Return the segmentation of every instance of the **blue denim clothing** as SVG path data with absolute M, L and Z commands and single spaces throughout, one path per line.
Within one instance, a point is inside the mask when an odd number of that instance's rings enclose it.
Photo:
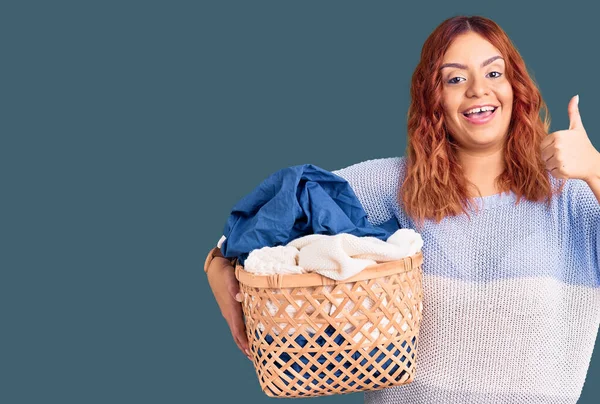
M 351 187 L 345 179 L 312 164 L 304 164 L 281 169 L 270 176 L 234 206 L 224 229 L 225 240 L 221 247 L 222 254 L 228 258 L 238 257 L 242 264 L 252 250 L 268 246 L 285 245 L 296 238 L 311 234 L 335 235 L 341 233 L 348 233 L 359 237 L 370 236 L 385 240 L 400 227 L 396 219 L 375 227 L 368 221 L 366 213 Z

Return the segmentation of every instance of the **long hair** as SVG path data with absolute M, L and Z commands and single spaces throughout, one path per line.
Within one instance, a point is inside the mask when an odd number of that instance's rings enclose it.
M 545 199 L 549 207 L 553 192 L 550 180 L 541 156 L 540 145 L 550 126 L 549 112 L 538 88 L 528 73 L 523 59 L 505 32 L 492 20 L 478 16 L 458 16 L 447 19 L 432 32 L 423 45 L 420 62 L 413 73 L 410 92 L 411 102 L 408 113 L 408 133 L 406 175 L 400 190 L 399 200 L 407 214 L 420 226 L 427 219 L 434 219 L 437 223 L 445 217 L 458 215 L 462 212 L 468 215 L 467 208 L 475 206 L 474 200 L 468 196 L 468 183 L 456 154 L 456 149 L 446 125 L 442 105 L 442 78 L 439 70 L 445 53 L 456 37 L 469 31 L 477 33 L 498 49 L 506 62 L 506 76 L 513 89 L 512 115 L 504 150 L 505 170 L 496 180 L 497 187 L 503 192 L 511 190 L 517 195 L 517 204 L 522 198 L 537 202 Z

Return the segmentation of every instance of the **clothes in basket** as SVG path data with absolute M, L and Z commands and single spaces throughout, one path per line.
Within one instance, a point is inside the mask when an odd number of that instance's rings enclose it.
M 415 253 L 421 249 L 423 239 L 411 229 L 400 229 L 396 217 L 378 226 L 371 225 L 361 204 L 345 179 L 312 165 L 302 165 L 281 170 L 271 176 L 233 208 L 219 245 L 225 257 L 239 259 L 236 273 L 244 296 L 243 307 L 254 364 L 264 392 L 275 397 L 308 396 L 382 388 L 409 382 L 414 377 L 416 342 L 421 309 L 420 268 L 404 258 L 416 254 L 418 266 L 422 256 Z M 418 242 L 391 249 L 388 242 L 412 232 Z M 350 278 L 372 265 L 385 260 L 395 261 L 364 273 L 364 277 Z M 274 249 L 256 263 L 248 254 L 263 249 Z M 276 268 L 280 270 L 265 278 L 255 274 Z M 309 268 L 317 271 L 321 276 L 303 275 Z M 280 274 L 296 274 L 303 278 L 284 277 Z M 260 271 L 247 271 L 257 264 Z M 324 276 L 337 281 L 330 283 Z M 300 279 L 307 280 L 305 287 Z
M 399 228 L 397 220 L 393 219 L 376 227 L 369 223 L 366 213 L 351 187 L 345 179 L 312 164 L 305 164 L 286 168 L 273 173 L 249 194 L 240 200 L 233 208 L 224 229 L 225 240 L 220 245 L 221 251 L 226 258 L 237 258 L 242 265 L 250 252 L 261 247 L 284 245 L 297 238 L 311 234 L 323 234 L 330 235 L 346 233 L 358 236 L 369 236 L 384 240 Z
M 385 241 L 372 237 L 358 237 L 354 235 L 345 233 L 333 235 L 311 234 L 291 241 L 285 246 L 265 247 L 251 251 L 244 264 L 245 270 L 252 273 L 265 275 L 274 274 L 295 274 L 315 272 L 334 280 L 345 280 L 355 275 L 367 267 L 377 263 L 398 260 L 413 255 L 422 249 L 423 243 L 421 235 L 412 229 L 398 229 Z

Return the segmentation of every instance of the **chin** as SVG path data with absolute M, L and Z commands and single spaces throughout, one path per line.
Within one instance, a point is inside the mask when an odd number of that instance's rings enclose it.
M 487 136 L 483 136 L 472 139 L 472 142 L 481 146 L 487 146 L 500 144 L 504 144 L 506 138 L 507 137 L 496 134 L 495 134 Z

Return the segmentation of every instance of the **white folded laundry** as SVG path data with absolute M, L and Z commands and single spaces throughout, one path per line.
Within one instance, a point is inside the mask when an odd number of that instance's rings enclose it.
M 399 229 L 385 241 L 372 237 L 359 237 L 345 233 L 333 235 L 320 235 L 316 234 L 304 236 L 291 241 L 287 246 L 265 247 L 251 251 L 244 264 L 245 268 L 248 272 L 267 275 L 272 274 L 283 274 L 315 272 L 335 280 L 345 280 L 355 275 L 368 266 L 381 262 L 397 260 L 410 256 L 421 250 L 423 243 L 420 234 L 411 229 Z
M 315 234 L 302 237 L 292 241 L 287 245 L 299 248 L 299 256 L 298 265 L 310 272 L 316 272 L 324 276 L 337 280 L 345 280 L 355 275 L 368 266 L 381 262 L 398 260 L 414 254 L 422 248 L 423 242 L 420 234 L 411 229 L 399 229 L 385 241 L 372 237 L 359 237 L 345 233 L 333 235 L 321 235 Z
M 307 273 L 302 267 L 298 266 L 298 257 L 299 251 L 296 247 L 290 246 L 278 246 L 274 247 L 265 247 L 258 249 L 252 251 L 244 262 L 244 267 L 246 271 L 258 274 L 268 275 L 269 274 L 294 274 Z

